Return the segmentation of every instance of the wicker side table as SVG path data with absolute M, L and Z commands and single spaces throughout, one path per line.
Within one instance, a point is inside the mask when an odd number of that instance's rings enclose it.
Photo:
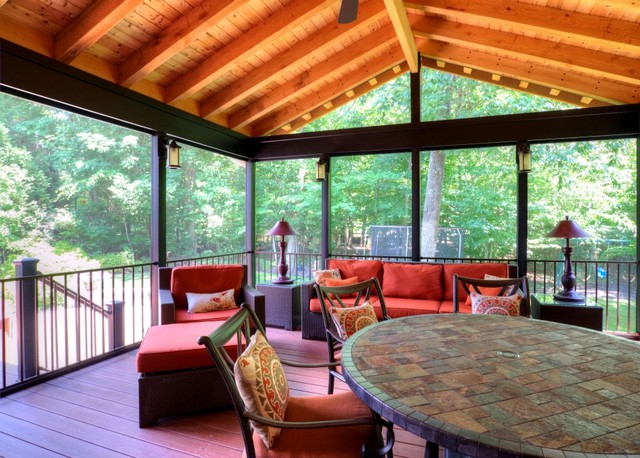
M 267 326 L 281 327 L 287 330 L 295 330 L 300 329 L 300 284 L 257 284 L 256 288 L 265 295 L 265 321 Z
M 556 301 L 552 294 L 531 294 L 532 310 L 532 318 L 578 326 L 599 331 L 603 331 L 603 308 L 588 300 L 581 303 Z

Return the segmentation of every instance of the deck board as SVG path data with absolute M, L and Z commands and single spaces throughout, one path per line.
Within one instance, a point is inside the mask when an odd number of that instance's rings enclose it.
M 70 456 L 75 457 L 109 457 L 126 456 L 159 458 L 202 457 L 238 458 L 242 456 L 243 444 L 235 414 L 229 409 L 187 416 L 163 418 L 154 427 L 138 428 L 138 375 L 135 370 L 135 350 L 105 361 L 73 372 L 0 399 L 0 456 L 11 458 Z M 326 343 L 301 339 L 300 331 L 288 331 L 268 327 L 267 334 L 281 358 L 297 361 L 320 362 L 326 358 Z M 327 385 L 327 370 L 322 368 L 314 369 L 286 368 L 292 396 L 325 394 Z M 396 426 L 395 457 L 406 458 L 422 457 L 424 453 L 424 441 Z M 348 390 L 347 386 L 337 381 L 336 391 Z

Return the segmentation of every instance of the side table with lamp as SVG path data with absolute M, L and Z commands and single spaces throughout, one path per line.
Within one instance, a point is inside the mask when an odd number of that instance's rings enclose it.
M 547 235 L 549 237 L 562 238 L 566 239 L 566 244 L 562 249 L 564 256 L 564 270 L 561 279 L 563 290 L 553 294 L 531 294 L 532 317 L 544 320 L 579 326 L 600 331 L 603 331 L 603 308 L 590 301 L 576 292 L 576 277 L 572 270 L 571 259 L 573 250 L 568 239 L 588 237 L 590 236 L 567 216 L 564 220 L 560 221 Z
M 287 276 L 288 270 L 285 253 L 287 244 L 284 236 L 292 236 L 296 234 L 290 224 L 283 218 L 274 225 L 267 235 L 281 238 L 279 242 L 280 254 L 278 269 L 279 276 L 270 283 L 272 284 L 265 283 L 256 285 L 256 289 L 265 295 L 265 325 L 270 326 L 281 327 L 288 330 L 300 329 L 300 319 L 301 315 L 300 306 L 300 284 Z

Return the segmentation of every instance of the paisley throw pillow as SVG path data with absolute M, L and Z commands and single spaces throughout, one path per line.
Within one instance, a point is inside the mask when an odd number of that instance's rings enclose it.
M 520 304 L 522 300 L 522 295 L 518 294 L 510 296 L 485 296 L 472 291 L 471 295 L 472 307 L 472 313 L 477 314 L 499 315 L 514 316 L 520 316 Z
M 275 351 L 259 330 L 252 337 L 250 342 L 243 354 L 237 359 L 234 368 L 234 375 L 238 389 L 248 411 L 258 415 L 280 421 L 284 420 L 289 397 L 289 388 L 281 362 Z M 268 448 L 272 447 L 280 433 L 281 429 L 254 422 L 252 422 L 253 428 Z
M 342 339 L 346 339 L 360 330 L 378 321 L 374 309 L 368 301 L 359 306 L 342 308 L 340 307 L 333 307 L 330 311 L 332 319 Z

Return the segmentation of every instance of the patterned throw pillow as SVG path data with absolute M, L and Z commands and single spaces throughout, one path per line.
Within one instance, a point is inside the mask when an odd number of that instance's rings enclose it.
M 523 295 L 517 294 L 510 296 L 487 296 L 481 295 L 475 292 L 471 292 L 472 309 L 472 313 L 475 314 L 500 315 L 513 316 L 520 316 L 520 305 Z
M 324 285 L 326 280 L 330 278 L 333 279 L 339 279 L 341 278 L 339 269 L 329 269 L 327 270 L 318 270 L 314 271 L 314 278 L 316 283 L 320 285 Z
M 243 354 L 237 359 L 234 368 L 234 375 L 238 389 L 248 411 L 258 415 L 280 421 L 284 420 L 289 397 L 289 388 L 281 362 L 275 351 L 259 330 L 252 337 L 250 342 Z M 253 428 L 268 448 L 272 447 L 282 429 L 252 422 Z
M 186 294 L 188 305 L 188 311 L 192 313 L 210 312 L 212 311 L 232 309 L 237 307 L 234 295 L 234 289 L 230 289 L 226 291 L 214 293 L 193 293 L 187 292 Z
M 333 307 L 330 312 L 333 321 L 342 339 L 346 339 L 358 331 L 378 321 L 374 309 L 368 301 L 359 306 L 342 308 L 338 307 Z

